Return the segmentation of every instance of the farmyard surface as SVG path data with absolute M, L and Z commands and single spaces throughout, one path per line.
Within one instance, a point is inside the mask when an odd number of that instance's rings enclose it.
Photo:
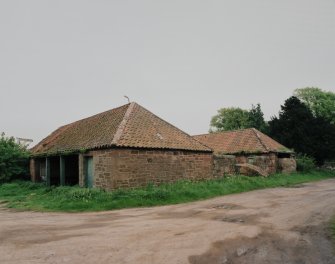
M 0 209 L 0 249 L 1 263 L 149 263 L 293 263 L 335 263 L 331 242 L 327 234 L 327 222 L 335 213 L 335 179 L 295 186 L 295 188 L 280 188 L 260 190 L 241 194 L 230 195 L 204 201 L 161 207 L 131 209 L 94 213 L 45 213 L 12 211 L 4 208 Z

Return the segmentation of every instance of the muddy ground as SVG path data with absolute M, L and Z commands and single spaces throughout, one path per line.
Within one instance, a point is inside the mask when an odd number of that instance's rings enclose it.
M 81 263 L 189 263 L 193 264 L 230 263 L 303 263 L 307 264 L 335 263 L 335 259 L 327 223 L 335 213 L 335 180 L 327 180 L 319 182 L 301 185 L 290 188 L 275 188 L 221 197 L 204 201 L 178 205 L 149 208 L 131 209 L 94 213 L 79 213 L 74 214 L 62 213 L 17 212 L 4 208 L 0 209 L 0 263 Z

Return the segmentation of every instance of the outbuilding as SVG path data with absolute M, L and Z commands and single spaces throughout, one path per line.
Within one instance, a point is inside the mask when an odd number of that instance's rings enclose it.
M 77 185 L 89 187 L 97 187 L 105 189 L 130 188 L 144 186 L 150 183 L 159 184 L 165 182 L 172 182 L 182 179 L 198 180 L 212 177 L 212 167 L 213 161 L 212 150 L 184 132 L 160 118 L 136 103 L 129 104 L 68 124 L 59 128 L 31 149 L 32 155 L 30 163 L 31 179 L 36 182 L 44 181 L 49 185 Z
M 195 139 L 214 150 L 214 165 L 213 172 L 216 177 L 222 176 L 226 174 L 234 174 L 238 173 L 245 174 L 252 174 L 257 173 L 265 176 L 279 172 L 286 173 L 290 173 L 296 171 L 296 161 L 294 156 L 294 152 L 263 133 L 254 128 L 231 131 L 225 131 L 194 136 Z
M 30 171 L 32 181 L 36 182 L 45 181 L 47 185 L 78 185 L 84 187 L 96 187 L 108 190 L 122 188 L 133 188 L 145 186 L 149 183 L 158 184 L 172 182 L 183 179 L 196 180 L 218 178 L 234 174 L 259 174 L 265 176 L 278 172 L 290 173 L 296 170 L 296 164 L 293 151 L 287 148 L 256 129 L 248 129 L 191 136 L 160 118 L 138 104 L 133 102 L 111 110 L 65 125 L 56 130 L 31 149 Z

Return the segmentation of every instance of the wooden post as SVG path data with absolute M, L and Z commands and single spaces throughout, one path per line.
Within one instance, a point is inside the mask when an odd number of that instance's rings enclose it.
M 79 186 L 81 187 L 85 187 L 85 174 L 84 170 L 85 172 L 84 162 L 84 158 L 83 154 L 79 154 L 78 161 L 79 169 L 78 167 L 79 171 Z
M 63 156 L 60 156 L 60 184 L 61 186 L 65 185 L 65 160 Z
M 46 185 L 49 186 L 51 185 L 51 181 L 50 168 L 50 160 L 47 156 L 46 158 Z
M 31 158 L 30 161 L 30 172 L 31 180 L 32 182 L 36 182 L 36 164 L 35 159 Z

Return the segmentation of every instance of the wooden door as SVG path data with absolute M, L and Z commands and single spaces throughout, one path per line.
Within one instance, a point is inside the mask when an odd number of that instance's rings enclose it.
M 88 188 L 92 188 L 93 186 L 93 157 L 86 157 L 86 187 Z

